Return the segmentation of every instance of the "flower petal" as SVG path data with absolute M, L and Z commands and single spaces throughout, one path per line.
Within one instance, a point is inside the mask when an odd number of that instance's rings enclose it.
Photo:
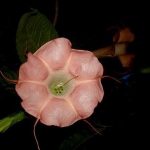
M 54 69 L 58 69 L 63 68 L 65 64 L 69 57 L 71 49 L 71 44 L 69 40 L 64 38 L 58 38 L 56 39 L 51 41 L 46 43 L 47 44 L 45 44 L 40 48 L 39 48 L 35 54 L 36 55 L 45 61 L 50 67 Z
M 53 125 L 63 127 L 68 126 L 72 124 L 78 120 L 79 118 L 74 110 L 69 104 L 66 100 L 57 98 L 54 98 L 49 101 L 49 102 L 43 110 L 41 114 L 40 121 L 41 119 L 41 122 L 47 125 Z
M 16 90 L 18 94 L 22 99 L 23 100 L 22 105 L 23 107 L 26 111 L 27 112 L 32 115 L 36 117 L 38 116 L 36 115 L 39 115 L 41 109 L 43 105 L 44 105 L 48 98 L 49 94 L 45 86 L 33 83 L 20 83 L 16 85 Z
M 30 53 L 28 55 L 28 61 L 22 65 L 21 66 L 19 72 L 19 79 L 22 80 L 28 80 L 41 81 L 47 78 L 48 77 L 48 73 L 47 69 L 41 61 L 42 60 L 38 60 L 40 59 Z
M 70 61 L 69 70 L 74 76 L 79 76 L 80 79 L 91 79 L 95 78 L 99 76 L 102 76 L 103 72 L 103 68 L 101 64 L 98 60 L 93 54 L 92 52 L 88 51 L 82 51 L 76 50 L 75 52 L 75 49 L 72 53 Z
M 102 100 L 104 92 L 103 93 L 103 89 L 101 85 L 98 81 L 90 81 L 92 82 L 88 82 L 82 83 L 76 87 L 72 94 L 70 99 L 71 99 L 72 104 L 80 116 L 80 117 L 85 118 L 89 117 L 93 112 L 95 107 L 97 106 L 99 100 L 99 102 Z

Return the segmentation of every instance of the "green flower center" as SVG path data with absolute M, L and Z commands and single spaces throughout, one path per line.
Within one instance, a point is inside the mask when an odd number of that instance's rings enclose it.
M 56 73 L 56 74 L 52 76 L 51 81 L 50 79 L 49 89 L 52 95 L 57 96 L 63 96 L 67 94 L 72 88 L 73 83 L 73 79 L 76 77 L 72 77 L 69 75 L 67 75 L 63 73 Z

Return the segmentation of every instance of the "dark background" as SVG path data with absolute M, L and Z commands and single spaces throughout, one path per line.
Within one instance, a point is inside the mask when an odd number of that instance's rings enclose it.
M 135 48 L 135 52 L 137 56 L 137 61 L 138 67 L 149 65 L 148 26 L 148 19 L 149 21 L 147 4 L 143 1 L 136 2 L 124 1 L 105 1 L 63 0 L 59 0 L 59 7 L 58 18 L 56 28 L 60 37 L 62 36 L 71 40 L 74 48 L 93 50 L 102 47 L 111 41 L 107 36 L 111 34 L 106 30 L 110 27 L 117 24 L 124 24 L 130 27 L 134 32 L 137 38 L 137 43 Z M 89 149 L 107 149 L 108 147 L 122 149 L 136 148 L 142 146 L 142 149 L 146 148 L 148 131 L 147 122 L 148 118 L 148 108 L 146 107 L 149 99 L 148 96 L 149 88 L 145 88 L 149 85 L 149 76 L 136 74 L 133 79 L 134 83 L 130 88 L 123 85 L 118 85 L 112 81 L 103 81 L 105 96 L 103 102 L 96 108 L 95 112 L 90 119 L 94 122 L 100 121 L 104 125 L 108 126 L 105 130 L 102 136 L 96 136 L 79 147 L 78 149 L 84 150 Z M 6 66 L 11 70 L 17 71 L 20 65 L 20 62 L 16 53 L 15 36 L 18 23 L 21 16 L 31 8 L 35 8 L 44 13 L 52 22 L 55 14 L 55 0 L 18 0 L 10 1 L 6 0 L 1 2 L 0 9 L 0 67 L 3 68 Z M 35 119 L 27 114 L 27 119 L 17 124 L 11 128 L 5 133 L 0 135 L 0 150 L 6 150 L 13 149 L 18 150 L 22 149 L 35 150 L 36 147 L 32 132 Z M 38 137 L 42 150 L 49 150 L 47 149 L 57 150 L 64 139 L 76 132 L 86 130 L 93 132 L 84 122 L 80 121 L 74 125 L 67 128 L 47 127 L 41 124 L 38 125 L 37 130 Z M 20 102 L 20 98 L 12 93 L 16 91 L 7 92 L 2 86 L 0 86 L 0 116 L 1 118 L 6 116 L 21 109 Z M 108 69 L 113 67 L 113 61 L 111 60 L 111 65 L 107 65 Z

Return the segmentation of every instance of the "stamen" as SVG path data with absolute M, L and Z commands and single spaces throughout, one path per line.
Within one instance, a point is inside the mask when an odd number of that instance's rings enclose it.
M 63 84 L 63 86 L 70 82 L 72 80 L 78 77 L 79 76 L 76 76 L 72 78 L 67 81 Z
M 66 83 L 60 82 L 59 85 L 58 83 L 54 89 L 55 90 L 57 94 L 62 94 L 62 93 L 64 90 L 63 86 L 64 86 L 70 82 L 72 80 L 78 77 L 79 76 L 76 76 L 72 78 L 65 82 Z
M 56 80 L 53 80 L 50 84 L 50 89 L 53 95 L 54 94 L 56 96 L 62 96 L 66 94 L 68 90 L 70 85 L 72 84 L 68 83 L 79 76 L 75 76 L 70 79 L 66 81 L 65 80 L 67 79 L 63 78 L 59 78 L 59 80 L 58 80 L 54 78 Z
M 0 72 L 1 76 L 7 81 L 14 84 L 17 84 L 18 80 L 14 80 L 10 79 L 3 74 L 1 70 Z

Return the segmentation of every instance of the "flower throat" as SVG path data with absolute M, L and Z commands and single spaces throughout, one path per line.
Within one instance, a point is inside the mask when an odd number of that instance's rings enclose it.
M 66 79 L 64 76 L 60 77 L 57 76 L 53 78 L 52 77 L 53 81 L 52 79 L 49 85 L 49 89 L 51 93 L 55 96 L 64 96 L 70 89 L 72 85 L 72 82 L 71 81 L 79 76 L 72 77 L 71 79 Z

